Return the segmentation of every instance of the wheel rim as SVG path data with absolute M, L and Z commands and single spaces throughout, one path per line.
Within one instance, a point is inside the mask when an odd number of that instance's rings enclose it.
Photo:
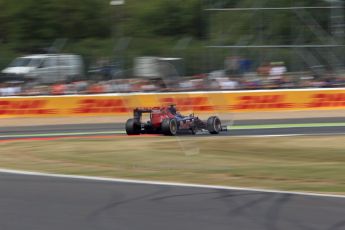
M 221 123 L 219 119 L 216 119 L 214 123 L 214 130 L 218 132 L 219 131 L 221 130 Z
M 176 122 L 175 122 L 172 120 L 171 119 L 170 126 L 170 130 L 172 134 L 175 134 L 177 130 Z

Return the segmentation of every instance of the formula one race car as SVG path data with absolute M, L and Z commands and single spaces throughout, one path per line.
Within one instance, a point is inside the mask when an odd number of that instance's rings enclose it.
M 197 117 L 192 114 L 188 116 L 183 116 L 177 112 L 174 106 L 168 107 L 140 108 L 134 109 L 133 114 L 134 114 L 133 118 L 127 120 L 126 125 L 126 132 L 128 135 L 151 134 L 163 134 L 169 136 L 173 136 L 179 133 L 188 133 L 195 134 L 199 131 L 207 130 L 211 134 L 218 134 L 222 131 L 227 131 L 226 126 L 222 126 L 220 119 L 216 116 L 212 116 L 207 119 L 207 121 L 202 121 Z M 142 115 L 145 113 L 149 114 L 150 121 L 145 122 L 142 121 Z

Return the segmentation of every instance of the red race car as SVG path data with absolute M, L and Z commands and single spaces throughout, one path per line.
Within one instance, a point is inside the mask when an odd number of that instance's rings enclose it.
M 207 130 L 211 134 L 218 134 L 222 131 L 227 131 L 226 126 L 222 126 L 220 119 L 216 116 L 212 116 L 207 119 L 207 121 L 203 121 L 197 117 L 192 114 L 188 116 L 183 116 L 178 112 L 177 112 L 175 107 L 176 106 L 172 105 L 168 107 L 140 108 L 134 109 L 133 114 L 133 118 L 127 120 L 126 125 L 126 132 L 128 135 L 151 134 L 162 134 L 170 136 L 174 136 L 178 133 L 188 133 L 195 134 L 199 131 Z M 143 122 L 142 119 L 142 115 L 145 113 L 149 114 L 149 121 Z

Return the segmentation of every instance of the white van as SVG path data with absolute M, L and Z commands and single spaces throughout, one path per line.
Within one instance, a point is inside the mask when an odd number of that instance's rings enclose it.
M 2 70 L 2 74 L 15 76 L 20 77 L 24 77 L 24 79 L 33 79 L 41 83 L 55 83 L 55 82 L 72 80 L 83 76 L 83 63 L 82 59 L 79 55 L 69 54 L 38 54 L 36 55 L 32 55 L 20 57 L 16 58 L 8 67 Z

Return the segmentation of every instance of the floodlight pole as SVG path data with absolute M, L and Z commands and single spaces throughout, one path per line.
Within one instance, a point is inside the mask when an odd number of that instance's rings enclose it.
M 126 3 L 125 2 L 124 0 L 113 0 L 108 4 L 114 8 L 113 12 L 114 22 L 114 26 L 116 25 L 116 27 L 114 27 L 114 33 L 113 31 L 114 39 L 115 39 L 123 36 L 123 32 L 121 28 L 122 14 L 123 7 L 120 6 L 122 6 Z
M 112 61 L 114 64 L 117 54 L 118 56 L 118 60 L 117 67 L 119 67 L 123 72 L 124 66 L 124 55 L 123 51 L 116 48 L 121 39 L 123 36 L 123 30 L 122 19 L 123 15 L 122 12 L 124 3 L 125 5 L 125 0 L 111 0 L 109 4 L 113 9 L 113 36 L 114 45 L 113 48 L 114 58 Z

